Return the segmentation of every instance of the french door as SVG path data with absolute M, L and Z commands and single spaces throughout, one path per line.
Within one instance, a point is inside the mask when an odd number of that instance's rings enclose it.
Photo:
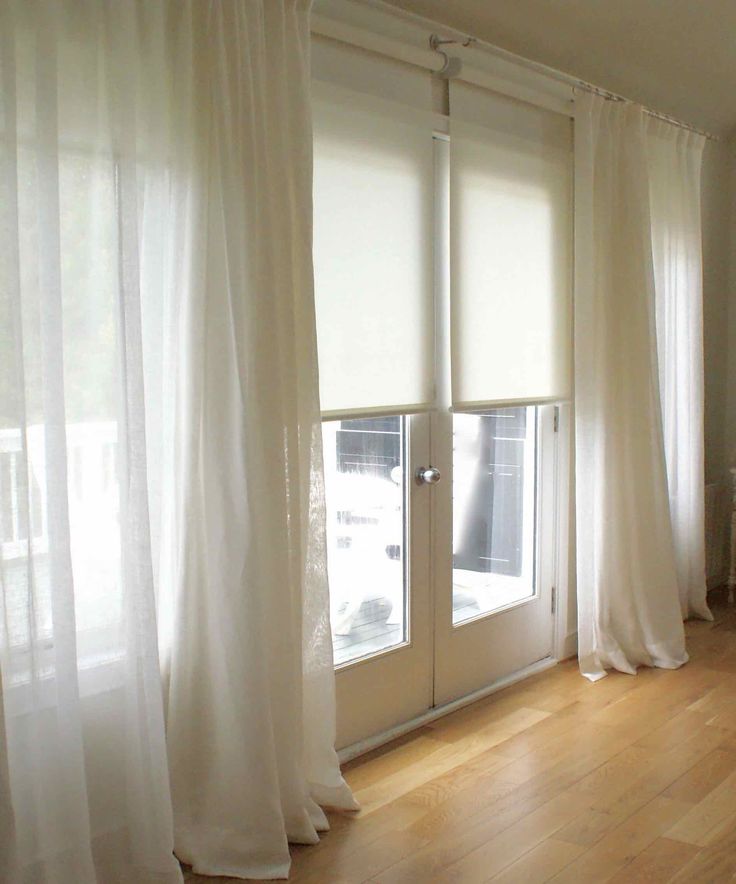
M 338 747 L 347 746 L 421 715 L 433 706 L 432 659 L 433 612 L 431 607 L 430 494 L 414 480 L 415 463 L 430 463 L 428 415 L 334 421 L 323 425 L 328 521 L 328 552 L 332 626 L 338 713 Z
M 431 500 L 434 603 L 434 704 L 438 706 L 485 688 L 552 655 L 554 615 L 556 472 L 555 405 L 492 408 L 479 413 L 436 414 L 434 438 L 437 450 L 436 463 L 444 463 L 447 483 Z
M 490 409 L 478 413 L 417 415 L 331 421 L 324 424 L 332 624 L 338 695 L 338 746 L 348 746 L 418 717 L 429 710 L 488 687 L 552 654 L 556 444 L 554 406 L 522 406 Z

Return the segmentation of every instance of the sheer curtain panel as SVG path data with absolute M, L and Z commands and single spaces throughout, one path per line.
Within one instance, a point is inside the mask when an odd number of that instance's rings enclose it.
M 334 679 L 327 593 L 323 488 L 311 255 L 311 136 L 308 87 L 309 5 L 305 0 L 181 0 L 101 2 L 8 0 L 0 4 L 0 481 L 2 508 L 0 659 L 7 751 L 10 815 L 0 803 L 0 825 L 15 826 L 16 878 L 24 882 L 157 884 L 182 880 L 172 849 L 199 872 L 257 878 L 284 877 L 289 869 L 288 840 L 313 843 L 327 823 L 320 805 L 354 808 L 334 754 Z
M 15 861 L 7 862 L 8 841 L 2 844 L 2 880 L 86 884 L 90 882 L 177 882 L 182 875 L 175 859 L 157 644 L 147 465 L 144 383 L 161 375 L 160 368 L 144 362 L 143 302 L 159 294 L 160 258 L 140 248 L 143 230 L 164 223 L 161 182 L 165 174 L 165 110 L 162 88 L 168 77 L 164 4 L 4 0 L 0 5 L 0 579 L 0 662 L 6 738 L 0 783 L 7 783 L 15 830 Z M 3 840 L 9 831 L 3 809 Z
M 576 206 L 575 385 L 577 572 L 579 616 L 579 653 L 581 672 L 595 681 L 610 668 L 633 673 L 639 664 L 675 668 L 687 661 L 679 600 L 663 441 L 655 326 L 655 288 L 650 217 L 645 121 L 642 108 L 584 93 L 576 96 Z
M 712 620 L 706 599 L 706 580 L 704 526 L 704 425 L 702 276 L 700 183 L 702 159 L 705 137 L 657 119 L 649 119 L 647 129 L 648 166 L 656 298 L 656 321 L 662 413 L 670 507 L 674 539 L 681 611 L 683 618 L 691 616 Z
M 192 157 L 180 157 L 191 174 L 175 174 L 179 223 L 190 233 L 184 262 L 174 262 L 185 325 L 180 346 L 179 439 L 173 498 L 180 496 L 171 524 L 177 536 L 172 570 L 178 591 L 174 628 L 164 643 L 170 677 L 167 720 L 177 855 L 200 873 L 256 878 L 286 877 L 289 867 L 288 841 L 313 844 L 328 823 L 320 805 L 355 808 L 334 754 L 335 704 L 325 553 L 325 515 L 312 266 L 312 138 L 309 109 L 309 4 L 304 0 L 241 1 L 191 5 L 192 17 L 178 37 L 187 54 L 179 56 L 174 81 L 191 90 L 191 114 L 180 117 L 177 143 L 192 145 Z

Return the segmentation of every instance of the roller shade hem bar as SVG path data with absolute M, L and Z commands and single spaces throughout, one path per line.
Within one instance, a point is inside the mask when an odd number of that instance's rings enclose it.
M 434 409 L 434 404 L 419 404 L 384 407 L 374 407 L 326 411 L 322 411 L 322 421 L 350 420 L 364 418 L 400 416 L 406 415 L 426 413 Z
M 570 401 L 569 397 L 565 396 L 557 396 L 559 397 L 535 398 L 527 398 L 503 400 L 492 400 L 454 403 L 448 410 L 453 413 L 472 412 L 482 411 L 491 408 L 504 408 L 528 406 L 541 406 L 557 404 L 564 404 Z

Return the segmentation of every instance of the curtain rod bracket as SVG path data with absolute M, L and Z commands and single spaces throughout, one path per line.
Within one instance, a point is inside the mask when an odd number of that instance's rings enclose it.
M 450 57 L 440 46 L 455 44 L 466 48 L 476 42 L 474 37 L 466 37 L 464 41 L 457 39 L 443 39 L 437 34 L 431 34 L 429 40 L 430 48 L 441 55 L 444 60 L 442 67 L 435 72 L 435 75 L 444 79 L 450 79 L 458 76 L 462 68 L 462 60 L 456 57 Z
M 468 36 L 462 41 L 458 39 L 443 39 L 437 34 L 432 34 L 429 39 L 430 48 L 436 51 L 442 51 L 438 48 L 443 45 L 458 44 L 463 47 L 466 48 L 476 42 L 476 38 Z

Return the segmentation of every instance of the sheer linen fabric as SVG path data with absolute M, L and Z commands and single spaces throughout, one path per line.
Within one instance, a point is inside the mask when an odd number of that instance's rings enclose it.
M 148 224 L 161 225 L 162 125 L 159 89 L 166 79 L 165 28 L 160 4 L 7 1 L 0 4 L 0 500 L 2 540 L 0 559 L 0 661 L 6 740 L 0 738 L 2 799 L 2 881 L 72 884 L 92 882 L 178 882 L 182 873 L 175 859 L 156 631 L 145 422 L 143 304 L 155 287 L 160 265 L 145 259 L 139 245 Z
M 325 516 L 311 248 L 312 140 L 309 109 L 308 6 L 306 0 L 253 0 L 247 2 L 192 4 L 189 26 L 178 37 L 183 51 L 174 80 L 190 84 L 192 115 L 180 119 L 179 143 L 192 145 L 193 156 L 181 158 L 192 174 L 175 176 L 181 184 L 176 215 L 186 227 L 191 248 L 173 289 L 183 291 L 177 455 L 170 499 L 180 496 L 167 523 L 174 528 L 176 557 L 168 563 L 177 591 L 174 626 L 163 645 L 169 673 L 167 731 L 178 856 L 200 873 L 263 879 L 285 877 L 290 866 L 288 842 L 315 843 L 328 822 L 319 805 L 355 809 L 355 802 L 341 777 L 335 751 L 334 678 L 326 575 Z
M 297 0 L 61 2 L 0 3 L 0 480 L 2 527 L 0 652 L 10 801 L 0 805 L 0 825 L 15 829 L 16 864 L 4 879 L 65 884 L 181 881 L 172 847 L 198 871 L 258 878 L 284 877 L 289 869 L 288 839 L 312 843 L 327 824 L 319 804 L 355 807 L 334 755 L 334 689 L 324 553 L 324 515 L 311 262 L 311 139 L 308 98 L 308 3 Z M 168 752 L 176 812 L 172 813 L 156 628 L 156 590 L 162 609 L 160 646 L 168 683 Z
M 655 300 L 645 122 L 642 108 L 586 94 L 576 96 L 576 243 L 575 388 L 577 567 L 579 618 L 579 657 L 582 674 L 597 681 L 609 667 L 633 674 L 639 664 L 675 669 L 687 661 L 679 600 L 663 441 L 656 340 Z
M 705 137 L 656 119 L 647 121 L 647 145 L 651 223 L 656 295 L 656 322 L 663 428 L 668 480 L 670 510 L 674 539 L 680 606 L 683 619 L 691 616 L 713 620 L 707 604 L 704 526 L 704 406 L 701 217 L 700 182 Z

